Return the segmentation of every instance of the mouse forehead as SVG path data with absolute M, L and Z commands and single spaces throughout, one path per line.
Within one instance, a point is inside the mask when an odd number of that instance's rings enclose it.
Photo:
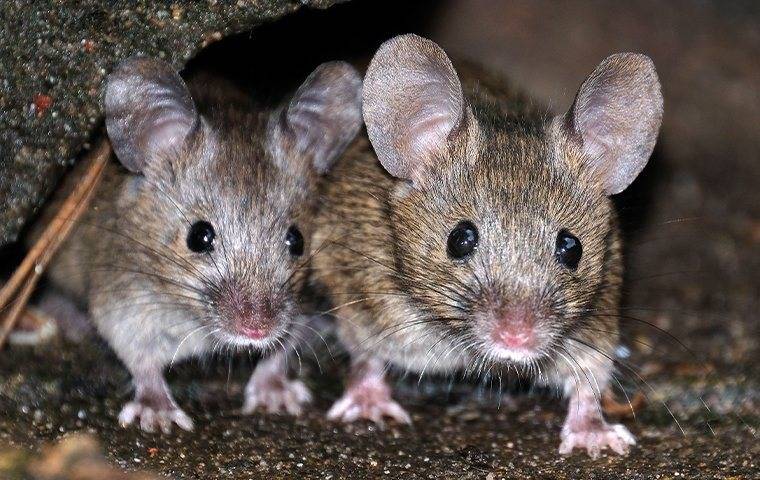
M 238 133 L 230 132 L 226 137 L 219 136 L 196 146 L 191 155 L 195 160 L 176 177 L 182 202 L 199 215 L 203 215 L 229 229 L 249 229 L 266 231 L 286 221 L 293 210 L 298 209 L 306 200 L 308 189 L 306 179 L 298 178 L 283 171 L 272 163 L 266 148 L 257 138 L 237 138 Z
M 499 223 L 509 223 L 522 220 L 561 220 L 569 215 L 597 203 L 598 196 L 589 190 L 577 177 L 563 157 L 563 152 L 557 148 L 541 129 L 529 132 L 519 131 L 515 128 L 505 128 L 488 133 L 481 141 L 475 157 L 466 159 L 458 175 L 458 192 L 451 192 L 459 195 L 466 194 L 471 205 L 477 207 L 477 213 Z
M 439 170 L 426 189 L 413 193 L 405 200 L 399 220 L 409 224 L 409 235 L 423 219 L 426 231 L 435 233 L 436 239 L 445 238 L 459 221 L 468 220 L 474 223 L 482 233 L 492 239 L 502 238 L 514 248 L 535 246 L 536 242 L 552 243 L 560 229 L 567 229 L 586 238 L 597 236 L 596 232 L 604 232 L 609 218 L 609 208 L 605 198 L 579 179 L 569 167 L 561 151 L 539 130 L 529 134 L 515 134 L 514 129 L 490 132 L 480 141 L 477 149 L 468 148 L 466 153 L 451 152 L 451 155 L 462 155 L 455 163 L 456 167 Z M 434 248 L 432 243 L 426 248 Z

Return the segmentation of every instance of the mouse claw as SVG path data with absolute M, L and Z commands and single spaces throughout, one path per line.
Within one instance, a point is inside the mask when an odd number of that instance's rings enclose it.
M 177 407 L 162 409 L 155 409 L 139 401 L 133 401 L 126 404 L 122 409 L 119 415 L 119 424 L 125 428 L 135 423 L 139 423 L 140 428 L 144 431 L 151 433 L 156 431 L 157 427 L 165 434 L 171 433 L 174 424 L 187 431 L 193 431 L 194 427 L 192 419 L 183 411 Z
M 382 427 L 384 426 L 384 418 L 389 418 L 401 424 L 411 424 L 411 417 L 400 405 L 391 398 L 389 390 L 385 385 L 380 388 L 365 385 L 348 390 L 340 399 L 335 402 L 326 415 L 329 420 L 348 423 L 360 420 L 369 420 Z
M 246 387 L 244 404 L 242 410 L 242 414 L 249 415 L 260 408 L 271 414 L 280 414 L 285 413 L 295 416 L 301 415 L 303 411 L 303 406 L 311 401 L 312 397 L 310 392 L 304 383 L 298 380 L 289 380 L 285 378 L 271 378 L 259 379 L 254 376 Z
M 636 444 L 635 438 L 626 427 L 621 424 L 608 424 L 605 422 L 598 426 L 580 430 L 572 430 L 568 428 L 563 428 L 562 435 L 562 441 L 559 448 L 559 453 L 563 455 L 569 455 L 576 446 L 581 449 L 585 448 L 591 458 L 596 459 L 600 456 L 601 450 L 608 448 L 616 453 L 620 455 L 627 455 L 631 446 Z

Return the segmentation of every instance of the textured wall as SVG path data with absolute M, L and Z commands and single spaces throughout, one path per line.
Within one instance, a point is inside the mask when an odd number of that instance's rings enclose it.
M 67 165 L 73 162 L 101 123 L 101 101 L 103 80 L 113 65 L 121 59 L 139 54 L 163 58 L 179 68 L 201 48 L 227 35 L 249 29 L 304 7 L 324 8 L 341 0 L 254 0 L 193 2 L 189 1 L 157 2 L 138 0 L 115 2 L 88 0 L 69 2 L 57 0 L 32 1 L 4 0 L 0 5 L 0 145 L 0 246 L 14 240 L 22 227 L 48 195 Z

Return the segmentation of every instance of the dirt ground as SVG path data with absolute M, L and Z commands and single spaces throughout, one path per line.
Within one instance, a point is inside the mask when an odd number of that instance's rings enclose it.
M 605 455 L 594 461 L 579 453 L 566 458 L 557 455 L 564 406 L 548 393 L 520 390 L 503 399 L 492 384 L 478 386 L 398 378 L 399 400 L 411 409 L 414 426 L 380 429 L 363 424 L 346 427 L 326 422 L 323 414 L 339 393 L 342 363 L 323 356 L 321 375 L 314 362 L 305 362 L 304 373 L 318 400 L 304 417 L 239 416 L 243 386 L 252 365 L 248 358 L 220 359 L 182 365 L 170 377 L 178 401 L 196 420 L 196 432 L 162 436 L 118 428 L 115 418 L 122 403 L 130 397 L 128 374 L 103 344 L 94 340 L 77 345 L 59 341 L 35 348 L 13 347 L 0 353 L 0 442 L 35 450 L 72 432 L 89 432 L 98 437 L 111 461 L 128 470 L 146 469 L 177 478 L 737 478 L 760 477 L 760 321 L 760 189 L 759 89 L 760 15 L 754 2 L 735 2 L 723 8 L 718 2 L 641 2 L 634 5 L 571 1 L 558 8 L 546 2 L 447 1 L 417 25 L 450 51 L 476 59 L 505 74 L 549 104 L 565 109 L 580 81 L 607 53 L 623 50 L 645 51 L 653 57 L 664 85 L 666 115 L 660 144 L 644 174 L 619 200 L 627 241 L 627 274 L 623 347 L 618 371 L 627 393 L 647 396 L 646 404 L 631 418 L 622 419 L 640 441 L 627 458 Z M 337 16 L 370 15 L 349 5 L 338 7 Z

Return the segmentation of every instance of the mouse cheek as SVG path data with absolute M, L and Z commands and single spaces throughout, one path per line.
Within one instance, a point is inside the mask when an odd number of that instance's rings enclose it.
M 578 271 L 571 274 L 562 271 L 561 280 L 552 284 L 551 288 L 556 292 L 554 296 L 546 301 L 551 305 L 553 317 L 564 323 L 569 323 L 593 306 L 593 301 L 597 296 L 595 295 L 604 280 L 604 276 L 595 272 L 588 273 L 579 267 Z M 586 266 L 582 268 L 590 268 Z
M 309 262 L 301 258 L 295 260 L 287 272 L 287 276 L 277 284 L 276 288 L 280 289 L 283 295 L 295 296 L 305 288 L 309 277 Z

